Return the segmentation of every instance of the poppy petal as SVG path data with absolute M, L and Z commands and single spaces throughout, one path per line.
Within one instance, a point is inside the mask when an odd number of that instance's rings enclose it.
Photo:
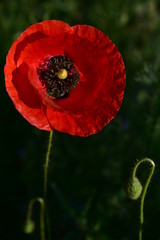
M 26 63 L 25 63 L 18 68 L 17 68 L 11 73 L 13 74 L 6 72 L 6 77 L 8 81 L 6 81 L 6 86 L 8 93 L 12 100 L 16 108 L 23 116 L 25 118 L 33 125 L 37 126 L 38 128 L 43 129 L 49 131 L 51 130 L 49 123 L 45 114 L 45 109 L 40 98 L 37 94 L 32 86 L 29 81 L 28 78 L 27 74 L 23 74 L 27 71 L 27 67 Z
M 32 124 L 41 129 L 48 130 L 54 129 L 74 135 L 83 136 L 87 136 L 96 133 L 109 123 L 111 119 L 115 117 L 122 103 L 126 80 L 125 67 L 121 56 L 117 48 L 105 34 L 99 30 L 93 27 L 85 25 L 78 25 L 71 27 L 67 24 L 61 21 L 53 20 L 48 20 L 43 22 L 35 24 L 26 29 L 11 47 L 6 60 L 5 72 L 6 88 L 18 111 Z M 61 99 L 55 99 L 49 96 L 44 86 L 40 81 L 37 69 L 45 60 L 55 56 L 66 56 L 71 59 L 74 65 L 79 73 L 80 81 L 76 87 L 70 92 L 68 97 Z

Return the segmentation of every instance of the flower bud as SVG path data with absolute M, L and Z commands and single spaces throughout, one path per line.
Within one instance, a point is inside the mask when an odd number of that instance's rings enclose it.
M 26 234 L 30 234 L 34 231 L 35 225 L 34 221 L 30 219 L 27 219 L 27 220 L 24 227 L 24 231 Z
M 142 186 L 140 182 L 137 177 L 133 177 L 135 178 L 130 178 L 130 179 L 127 186 L 127 193 L 129 198 L 133 200 L 137 200 L 140 196 L 142 191 Z

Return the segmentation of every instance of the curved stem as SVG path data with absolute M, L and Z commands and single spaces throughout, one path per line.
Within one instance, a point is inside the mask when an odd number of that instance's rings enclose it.
M 144 186 L 143 191 L 141 196 L 140 209 L 140 223 L 139 236 L 139 240 L 142 240 L 142 227 L 144 220 L 144 202 L 148 187 L 150 182 L 155 169 L 155 165 L 153 161 L 152 160 L 148 158 L 145 158 L 143 159 L 138 162 L 137 163 L 134 168 L 132 175 L 133 179 L 136 175 L 136 172 L 139 165 L 145 162 L 149 163 L 150 165 L 151 163 L 151 170 L 146 182 Z
M 25 225 L 26 229 L 28 227 L 27 224 L 31 224 L 32 222 L 32 225 L 34 224 L 32 220 L 32 216 L 33 208 L 34 203 L 37 201 L 39 202 L 41 206 L 40 213 L 40 228 L 41 240 L 45 240 L 45 220 L 44 222 L 45 216 L 44 218 L 45 212 L 45 204 L 43 199 L 39 197 L 37 198 L 35 198 L 30 201 L 27 214 L 26 223 L 26 227 Z M 31 233 L 34 229 L 33 230 L 34 226 L 31 227 L 33 228 L 28 231 L 30 232 L 26 231 L 28 232 L 26 233 Z

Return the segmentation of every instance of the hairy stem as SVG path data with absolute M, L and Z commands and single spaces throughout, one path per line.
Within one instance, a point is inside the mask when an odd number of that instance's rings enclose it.
M 38 201 L 39 202 L 41 206 L 40 213 L 40 230 L 41 240 L 46 240 L 45 220 L 45 216 L 48 229 L 48 239 L 50 240 L 50 234 L 49 219 L 46 205 L 47 189 L 47 175 L 48 171 L 49 159 L 52 143 L 52 141 L 53 131 L 50 131 L 50 132 L 47 151 L 45 160 L 44 171 L 44 198 L 38 197 L 39 198 L 35 198 L 30 201 L 28 209 L 26 222 L 25 227 L 25 232 L 28 233 L 32 233 L 34 230 L 34 225 L 35 225 L 32 219 L 33 206 L 36 201 Z
M 53 131 L 50 131 L 48 145 L 46 156 L 44 168 L 44 199 L 45 213 L 47 226 L 48 234 L 48 239 L 50 240 L 51 236 L 50 229 L 49 217 L 48 212 L 46 205 L 47 191 L 47 179 L 49 160 L 50 154 L 52 143 Z
M 49 159 L 52 143 L 53 131 L 50 131 L 48 146 L 47 152 L 46 155 L 45 163 L 44 168 L 44 200 L 46 200 L 47 190 L 47 177 L 48 169 Z

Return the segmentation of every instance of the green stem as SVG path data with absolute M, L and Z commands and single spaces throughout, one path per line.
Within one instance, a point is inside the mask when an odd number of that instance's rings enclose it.
M 52 143 L 52 141 L 53 131 L 50 131 L 48 146 L 45 160 L 44 171 L 44 199 L 39 197 L 34 199 L 30 201 L 27 216 L 25 228 L 25 232 L 28 233 L 32 233 L 34 230 L 34 223 L 32 220 L 33 204 L 37 201 L 41 204 L 40 217 L 40 228 L 41 240 L 45 240 L 46 239 L 45 232 L 46 234 L 45 227 L 45 218 L 46 216 L 46 221 L 48 229 L 48 237 L 50 240 L 50 234 L 49 219 L 46 205 L 47 187 L 47 177 L 48 169 L 49 159 Z
M 48 169 L 49 159 L 52 143 L 53 131 L 50 131 L 48 146 L 47 152 L 46 155 L 45 163 L 44 168 L 44 199 L 46 202 L 47 188 L 47 177 Z
M 153 161 L 152 160 L 148 158 L 145 158 L 143 159 L 138 162 L 137 163 L 134 168 L 132 176 L 134 179 L 136 176 L 136 172 L 139 165 L 145 162 L 149 163 L 150 165 L 151 163 L 151 170 L 146 182 L 144 186 L 143 191 L 141 196 L 140 209 L 140 223 L 139 236 L 139 240 L 142 240 L 142 228 L 144 221 L 144 202 L 148 187 L 150 182 L 155 169 L 155 165 Z
M 46 205 L 47 189 L 47 178 L 48 170 L 49 160 L 50 154 L 52 143 L 53 131 L 50 131 L 48 145 L 46 156 L 44 168 L 44 198 L 45 210 L 46 220 L 48 232 L 48 236 L 49 240 L 51 239 L 50 227 L 49 218 L 48 211 Z

